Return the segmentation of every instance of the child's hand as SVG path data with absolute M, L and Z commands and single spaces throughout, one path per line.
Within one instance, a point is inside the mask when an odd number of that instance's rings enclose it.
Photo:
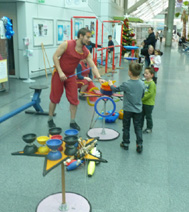
M 112 86 L 113 84 L 111 80 L 108 81 L 109 86 Z

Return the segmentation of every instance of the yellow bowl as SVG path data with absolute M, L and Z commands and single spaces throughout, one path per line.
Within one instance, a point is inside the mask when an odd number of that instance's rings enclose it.
M 50 149 L 46 146 L 42 146 L 38 148 L 38 152 L 42 154 L 49 153 Z
M 45 145 L 47 140 L 49 140 L 49 137 L 45 136 L 39 136 L 41 137 L 37 137 L 37 142 L 42 145 Z

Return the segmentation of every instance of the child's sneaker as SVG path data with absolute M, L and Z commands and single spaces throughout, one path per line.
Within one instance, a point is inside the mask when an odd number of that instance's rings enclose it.
M 140 153 L 141 153 L 143 149 L 143 145 L 141 144 L 137 144 L 136 149 L 137 152 Z
M 152 133 L 152 130 L 150 129 L 146 129 L 142 132 L 146 134 Z
M 129 148 L 129 144 L 122 142 L 120 144 L 120 148 L 121 146 L 124 150 L 128 150 Z

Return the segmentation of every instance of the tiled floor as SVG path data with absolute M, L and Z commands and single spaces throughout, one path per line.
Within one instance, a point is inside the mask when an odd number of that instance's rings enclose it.
M 188 99 L 189 95 L 189 54 L 181 51 L 178 47 L 177 43 L 173 42 L 172 48 L 166 48 L 162 45 L 161 49 L 163 50 L 162 64 L 158 74 L 158 78 L 156 104 L 153 113 L 154 126 L 153 133 L 148 135 L 143 135 L 144 143 L 144 150 L 141 155 L 137 154 L 135 148 L 135 138 L 133 126 L 131 128 L 131 143 L 129 151 L 125 151 L 119 147 L 121 140 L 121 134 L 118 139 L 111 141 L 98 141 L 98 149 L 102 150 L 103 157 L 109 163 L 98 165 L 93 176 L 90 179 L 87 175 L 87 165 L 71 172 L 66 172 L 66 191 L 76 192 L 86 197 L 91 203 L 93 212 L 187 212 L 189 207 L 189 156 L 188 152 L 189 146 L 188 138 L 189 134 L 188 128 L 189 112 L 188 114 L 189 103 Z M 12 156 L 11 153 L 24 149 L 25 144 L 22 139 L 22 135 L 29 133 L 35 133 L 39 136 L 48 134 L 47 121 L 48 117 L 42 116 L 29 115 L 22 112 L 21 113 L 5 121 L 0 124 L 0 196 L 0 211 L 5 212 L 34 212 L 38 203 L 45 197 L 51 194 L 56 193 L 61 191 L 61 170 L 60 166 L 56 168 L 44 177 L 43 172 L 44 158 L 36 157 Z M 33 90 L 28 89 L 30 85 L 16 79 L 10 79 L 10 88 L 9 92 L 0 93 L 0 116 L 5 114 L 31 101 Z M 81 127 L 80 137 L 86 138 L 86 134 L 89 129 L 93 108 L 87 105 L 86 101 L 82 101 L 78 107 L 77 120 Z M 64 95 L 60 103 L 57 107 L 55 121 L 57 125 L 61 127 L 63 131 L 69 128 L 69 105 Z M 123 61 L 121 65 L 125 68 L 118 70 L 113 76 L 118 86 L 122 81 L 127 80 L 128 61 Z M 48 111 L 50 88 L 42 91 L 41 98 L 41 104 L 44 110 Z M 119 119 L 113 124 L 106 124 L 106 127 L 112 128 L 122 133 L 122 124 Z M 50 85 L 50 78 L 41 77 L 37 79 L 36 84 L 41 84 Z M 102 121 L 98 119 L 94 127 L 102 127 Z M 118 112 L 122 106 L 122 101 L 116 103 Z M 105 79 L 110 79 L 111 77 L 104 76 Z

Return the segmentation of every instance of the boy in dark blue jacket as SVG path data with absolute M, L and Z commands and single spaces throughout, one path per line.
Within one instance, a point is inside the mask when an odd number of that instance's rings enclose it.
M 112 48 L 108 48 L 108 51 L 110 54 L 110 63 L 112 63 L 112 59 L 113 55 L 114 47 L 110 47 Z M 110 46 L 114 46 L 114 44 L 112 40 L 112 35 L 109 35 L 108 38 L 109 42 L 108 40 L 108 47 Z

